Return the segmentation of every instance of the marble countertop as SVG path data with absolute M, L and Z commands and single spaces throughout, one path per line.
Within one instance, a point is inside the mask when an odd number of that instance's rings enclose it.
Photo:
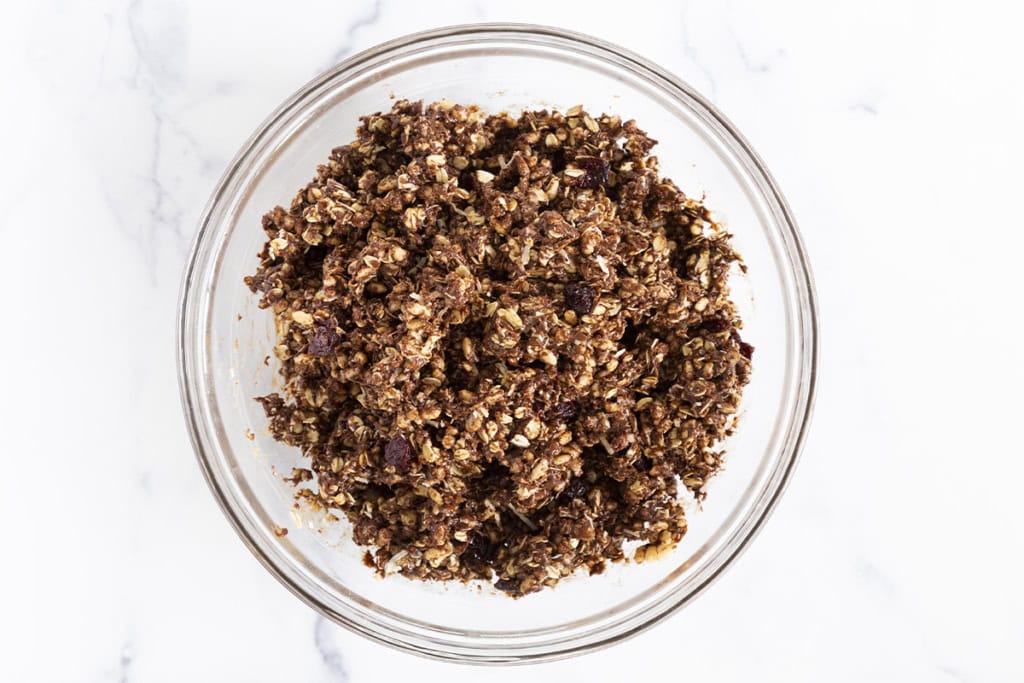
M 751 681 L 1018 681 L 1024 679 L 1024 530 L 1021 523 L 1024 453 L 1017 429 L 1022 407 L 1020 268 L 1024 98 L 1018 65 L 1024 62 L 1019 9 L 944 3 L 634 2 L 606 10 L 596 3 L 338 1 L 245 4 L 191 0 L 9 2 L 0 25 L 3 121 L 0 131 L 0 222 L 5 310 L 0 356 L 10 362 L 0 404 L 3 525 L 7 550 L 0 565 L 0 681 L 380 681 L 605 681 L 638 680 Z M 351 53 L 402 34 L 445 24 L 501 20 L 540 22 L 588 32 L 636 50 L 685 78 L 730 116 L 772 168 L 802 227 L 817 279 L 822 325 L 821 381 L 813 429 L 789 491 L 757 541 L 713 588 L 686 610 L 626 644 L 582 658 L 524 669 L 480 671 L 397 654 L 329 624 L 289 594 L 252 558 L 221 515 L 194 461 L 179 406 L 174 356 L 176 304 L 181 273 L 199 213 L 230 157 L 266 115 L 299 85 Z

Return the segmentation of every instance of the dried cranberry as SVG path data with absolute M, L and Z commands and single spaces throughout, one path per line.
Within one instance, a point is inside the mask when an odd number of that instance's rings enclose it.
M 404 437 L 398 436 L 393 436 L 386 446 L 384 453 L 385 461 L 389 464 L 395 467 L 398 472 L 405 472 L 409 470 L 412 460 L 410 443 Z
M 311 356 L 322 357 L 327 356 L 332 354 L 340 339 L 333 324 L 328 323 L 317 327 L 310 338 L 307 351 Z
M 701 330 L 716 334 L 724 332 L 730 328 L 730 322 L 724 318 L 718 317 L 713 317 L 705 320 L 697 327 Z
M 491 542 L 490 538 L 474 533 L 462 556 L 465 559 L 470 561 L 489 565 L 493 563 L 497 556 L 498 546 Z
M 633 464 L 634 469 L 641 472 L 648 472 L 651 468 L 653 464 L 652 460 L 645 455 L 641 455 Z
M 568 422 L 576 418 L 579 412 L 579 407 L 577 401 L 564 401 L 554 405 L 552 409 L 552 413 L 555 418 L 563 421 Z
M 519 582 L 513 579 L 500 579 L 494 583 L 494 587 L 498 590 L 508 593 L 517 594 L 520 592 L 520 586 Z
M 743 341 L 738 332 L 735 328 L 730 330 L 730 338 L 738 344 L 740 354 L 750 360 L 754 351 L 754 346 Z
M 566 500 L 574 500 L 585 496 L 589 490 L 589 486 L 584 477 L 577 477 L 570 480 L 560 495 Z
M 596 292 L 589 286 L 577 283 L 570 283 L 565 285 L 564 294 L 566 303 L 577 315 L 584 315 L 588 314 L 593 310 L 596 299 Z
M 580 169 L 584 171 L 584 174 L 576 178 L 575 184 L 577 188 L 586 189 L 597 189 L 603 186 L 607 182 L 609 170 L 609 165 L 607 161 L 599 157 L 583 156 L 578 156 L 574 161 L 575 165 Z

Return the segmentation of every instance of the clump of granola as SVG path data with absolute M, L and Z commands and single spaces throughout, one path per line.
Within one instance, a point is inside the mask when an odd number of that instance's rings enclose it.
M 718 442 L 731 431 L 754 348 L 742 340 L 726 280 L 739 258 L 704 206 L 659 175 L 652 140 L 631 121 L 581 111 L 486 115 L 474 106 L 398 101 L 389 112 L 363 117 L 355 142 L 337 148 L 287 208 L 275 207 L 262 220 L 268 238 L 256 273 L 245 281 L 275 315 L 284 394 L 261 397 L 275 438 L 303 449 L 316 487 L 305 495 L 348 515 L 357 542 L 371 547 L 368 559 L 379 571 L 432 580 L 489 580 L 513 596 L 537 591 L 582 568 L 599 573 L 608 561 L 623 560 L 625 541 L 641 541 L 635 560 L 652 558 L 680 541 L 687 529 L 679 485 L 703 498 L 706 481 L 722 467 Z

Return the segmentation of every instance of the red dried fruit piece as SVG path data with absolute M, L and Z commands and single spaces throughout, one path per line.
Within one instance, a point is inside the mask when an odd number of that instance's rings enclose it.
M 340 338 L 333 324 L 319 325 L 314 331 L 309 340 L 307 351 L 310 355 L 317 357 L 323 357 L 331 355 L 334 351 L 340 340 Z
M 398 436 L 393 436 L 385 447 L 384 456 L 386 462 L 394 467 L 399 472 L 405 472 L 409 470 L 412 462 L 411 449 L 409 442 L 404 437 Z
M 519 594 L 520 590 L 520 584 L 518 581 L 511 579 L 500 579 L 494 583 L 494 587 L 498 590 L 511 594 Z
M 485 537 L 478 534 L 474 534 L 462 556 L 462 558 L 466 560 L 489 565 L 493 563 L 497 556 L 498 546 Z
M 705 320 L 697 326 L 699 330 L 705 331 L 715 334 L 724 332 L 730 328 L 730 323 L 727 319 L 719 317 L 713 317 Z
M 743 341 L 736 329 L 732 329 L 730 332 L 730 338 L 738 344 L 740 354 L 749 360 L 751 359 L 754 351 L 754 346 Z
M 554 405 L 552 409 L 552 415 L 556 418 L 566 422 L 573 420 L 578 416 L 579 411 L 579 407 L 576 401 L 564 401 Z
M 653 464 L 652 460 L 645 455 L 642 455 L 634 461 L 633 464 L 634 469 L 641 472 L 648 472 L 651 468 Z
M 572 500 L 584 497 L 589 491 L 589 485 L 583 477 L 572 478 L 559 496 L 564 500 Z
M 607 161 L 599 157 L 583 156 L 578 156 L 574 161 L 575 165 L 580 169 L 584 171 L 584 174 L 576 178 L 575 183 L 576 187 L 584 189 L 597 189 L 603 186 L 607 182 L 609 171 L 609 165 Z
M 593 310 L 596 300 L 596 292 L 589 286 L 577 283 L 570 283 L 565 285 L 564 289 L 564 293 L 566 304 L 578 315 L 584 315 L 588 314 Z

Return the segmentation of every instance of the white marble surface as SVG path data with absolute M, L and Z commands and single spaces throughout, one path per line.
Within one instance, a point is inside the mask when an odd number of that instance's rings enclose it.
M 7 362 L 0 408 L 4 551 L 0 565 L 0 681 L 377 681 L 382 680 L 613 681 L 661 676 L 696 681 L 1018 681 L 1024 679 L 1024 571 L 1022 401 L 1020 273 L 1024 248 L 1021 19 L 1010 4 L 689 2 L 674 9 L 636 0 L 606 11 L 589 2 L 348 2 L 232 3 L 146 0 L 6 2 L 0 16 L 0 204 L 4 313 L 0 354 Z M 478 671 L 400 655 L 327 624 L 278 585 L 243 548 L 214 502 L 194 462 L 180 412 L 174 360 L 174 323 L 180 274 L 199 213 L 228 159 L 269 111 L 302 83 L 346 55 L 397 35 L 438 25 L 486 20 L 536 21 L 590 32 L 641 52 L 693 83 L 734 119 L 773 169 L 802 226 L 816 275 L 822 314 L 821 384 L 814 427 L 789 492 L 751 550 L 696 604 L 639 638 L 599 654 L 528 669 Z

